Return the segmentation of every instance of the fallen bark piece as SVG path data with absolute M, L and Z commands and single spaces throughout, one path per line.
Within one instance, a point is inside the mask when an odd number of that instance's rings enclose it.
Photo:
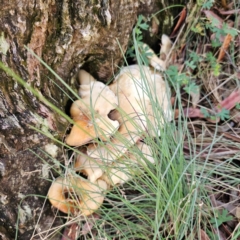
M 187 15 L 187 9 L 188 8 L 184 7 L 180 14 L 180 16 L 177 23 L 174 28 L 174 29 L 171 34 L 170 36 L 171 38 L 176 36 L 177 32 L 184 23 L 186 19 Z

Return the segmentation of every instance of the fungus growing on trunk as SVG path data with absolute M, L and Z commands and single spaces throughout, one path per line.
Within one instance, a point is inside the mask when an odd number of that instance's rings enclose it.
M 90 157 L 98 159 L 104 159 L 107 161 L 113 161 L 119 158 L 144 135 L 149 134 L 154 137 L 159 135 L 165 122 L 172 120 L 173 115 L 172 115 L 170 99 L 169 100 L 170 90 L 167 84 L 163 80 L 160 74 L 152 71 L 149 67 L 136 65 L 131 65 L 133 66 L 124 67 L 116 78 L 112 85 L 109 86 L 112 91 L 117 95 L 119 104 L 117 108 L 109 116 L 120 123 L 120 127 L 114 136 L 112 140 L 103 146 L 95 145 L 91 145 L 87 148 L 87 152 Z
M 83 215 L 83 216 L 87 216 L 91 214 L 97 210 L 102 204 L 104 199 L 104 192 L 107 188 L 107 185 L 105 181 L 99 179 L 94 183 L 88 181 L 77 176 L 69 176 L 66 178 L 62 177 L 58 177 L 52 184 L 48 192 L 48 196 L 49 200 L 54 207 L 65 213 L 79 213 Z
M 104 198 L 103 193 L 107 188 L 119 184 L 123 184 L 134 176 L 142 173 L 141 167 L 146 166 L 146 161 L 154 163 L 154 157 L 150 147 L 139 140 L 148 135 L 152 137 L 156 137 L 160 135 L 165 123 L 173 119 L 170 100 L 170 89 L 156 70 L 165 70 L 167 64 L 167 60 L 159 59 L 151 49 L 145 45 L 147 55 L 150 63 L 155 69 L 145 66 L 135 65 L 124 67 L 116 77 L 113 83 L 109 87 L 95 80 L 90 74 L 83 70 L 80 70 L 78 75 L 80 84 L 79 91 L 80 99 L 74 102 L 71 107 L 70 112 L 74 122 L 75 123 L 70 133 L 66 138 L 66 144 L 73 146 L 80 146 L 94 140 L 94 139 L 99 138 L 105 142 L 100 145 L 100 143 L 89 143 L 86 147 L 78 156 L 74 165 L 74 171 L 83 173 L 87 176 L 88 180 L 75 176 L 71 176 L 66 179 L 59 177 L 53 182 L 48 194 L 51 203 L 61 211 L 65 213 L 75 213 L 77 207 L 83 216 L 87 216 L 91 214 L 99 208 L 102 203 Z M 165 34 L 162 38 L 162 46 L 161 53 L 167 56 L 168 52 L 172 45 L 170 40 Z M 66 198 L 65 193 L 67 191 L 72 198 Z
M 88 156 L 87 155 L 85 151 L 82 151 L 82 153 L 77 155 L 77 157 L 74 164 L 74 169 L 76 172 L 80 172 L 84 174 L 88 179 L 90 182 L 94 182 L 102 176 L 105 168 L 103 161 L 99 159 L 93 159 Z
M 118 101 L 116 95 L 111 91 L 109 87 L 102 83 L 95 80 L 91 75 L 84 71 L 82 71 L 79 77 L 86 78 L 79 81 L 85 84 L 84 85 L 80 85 L 79 92 L 81 99 L 75 101 L 72 105 L 70 111 L 71 116 L 75 123 L 70 133 L 66 138 L 66 144 L 73 146 L 80 146 L 87 143 L 96 138 L 99 138 L 105 141 L 118 130 L 119 125 L 118 121 L 111 120 L 108 116 L 111 110 L 113 110 L 117 107 Z
M 173 45 L 171 40 L 170 39 L 167 35 L 163 34 L 161 38 L 161 43 L 162 41 L 160 52 L 160 59 L 164 60 L 165 62 L 165 67 L 169 66 L 168 65 L 168 55 L 172 46 Z
M 134 176 L 139 175 L 142 171 L 140 168 L 141 166 L 146 165 L 146 161 L 151 162 L 149 163 L 154 163 L 154 159 L 152 156 L 152 154 L 150 146 L 146 145 L 146 144 L 139 141 L 139 142 L 136 143 L 136 147 L 141 151 L 141 155 L 136 151 L 135 153 L 134 149 L 131 153 L 126 153 L 127 157 L 123 157 L 118 160 L 106 169 L 105 173 L 102 175 L 101 179 L 105 181 L 108 185 L 113 186 L 119 184 L 123 184 L 128 181 Z

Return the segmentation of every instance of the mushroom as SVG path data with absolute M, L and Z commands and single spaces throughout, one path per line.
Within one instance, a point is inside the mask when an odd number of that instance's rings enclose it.
M 127 158 L 123 157 L 119 159 L 109 167 L 107 169 L 103 175 L 102 175 L 101 179 L 105 181 L 108 185 L 113 186 L 119 184 L 123 184 L 127 181 L 129 180 L 135 175 L 139 174 L 142 171 L 139 169 L 139 165 L 146 165 L 146 160 L 150 162 L 150 163 L 154 163 L 154 159 L 152 156 L 152 154 L 150 146 L 146 145 L 146 144 L 139 141 L 138 143 L 137 141 L 136 147 L 142 152 L 143 156 L 143 158 L 137 151 L 135 152 L 134 150 L 130 153 L 127 154 Z
M 74 164 L 74 170 L 78 172 L 80 172 L 87 176 L 87 177 L 90 182 L 94 182 L 102 176 L 104 171 L 103 166 L 104 165 L 102 161 L 100 160 L 94 159 L 87 156 L 85 151 L 81 151 L 83 152 L 79 154 L 78 155 Z
M 146 44 L 143 44 L 143 51 L 146 53 L 144 53 L 147 57 L 149 61 L 149 64 L 154 68 L 159 71 L 163 71 L 166 70 L 166 63 L 156 55 L 152 49 Z
M 58 177 L 52 184 L 48 192 L 48 196 L 49 200 L 53 206 L 57 208 L 61 211 L 65 213 L 70 213 L 74 214 L 76 212 L 80 212 L 83 216 L 87 216 L 91 214 L 97 210 L 102 204 L 104 199 L 104 192 L 107 188 L 107 185 L 105 181 L 99 179 L 94 183 L 85 180 L 77 176 L 73 177 L 74 176 L 69 176 L 68 178 Z M 72 198 L 71 200 L 65 195 L 67 192 L 70 197 L 71 194 Z
M 167 60 L 166 57 L 167 59 L 167 55 L 168 56 L 173 44 L 169 37 L 167 35 L 163 34 L 161 38 L 161 43 L 162 41 L 160 52 L 160 58 L 164 58 L 162 59 Z
M 110 114 L 111 118 L 118 121 L 120 123 L 120 127 L 118 131 L 110 142 L 103 146 L 90 144 L 87 149 L 87 153 L 90 157 L 98 159 L 103 159 L 106 161 L 113 161 L 119 158 L 143 136 L 147 133 L 153 136 L 158 136 L 161 129 L 166 121 L 171 121 L 173 116 L 169 97 L 170 93 L 170 90 L 167 84 L 163 81 L 162 77 L 159 73 L 155 73 L 148 67 L 144 66 L 132 65 L 133 66 L 124 67 L 116 78 L 113 84 L 108 87 L 118 96 L 119 107 Z
M 162 41 L 160 52 L 160 58 L 156 55 L 152 49 L 146 44 L 143 44 L 142 50 L 143 50 L 145 55 L 148 59 L 149 60 L 149 64 L 154 68 L 159 71 L 165 71 L 168 64 L 168 63 L 169 62 L 165 61 L 172 47 L 172 42 L 168 36 L 164 34 L 163 34 L 161 38 L 161 43 Z
M 79 92 L 81 99 L 75 101 L 72 105 L 70 111 L 71 116 L 75 123 L 70 133 L 66 138 L 66 144 L 73 146 L 80 146 L 87 143 L 95 138 L 99 138 L 105 141 L 112 135 L 116 132 L 119 126 L 118 121 L 111 120 L 108 116 L 111 110 L 115 109 L 118 103 L 118 100 L 115 94 L 111 91 L 109 87 L 100 82 L 95 80 L 91 75 L 84 71 L 80 74 L 82 79 L 85 75 L 88 78 L 79 81 L 85 84 L 80 85 Z M 91 77 L 87 76 L 90 75 Z
M 86 71 L 82 69 L 80 69 L 78 73 L 78 80 L 80 85 L 90 85 L 88 84 L 96 82 L 96 78 L 95 80 L 94 77 Z M 79 94 L 80 96 L 80 93 Z

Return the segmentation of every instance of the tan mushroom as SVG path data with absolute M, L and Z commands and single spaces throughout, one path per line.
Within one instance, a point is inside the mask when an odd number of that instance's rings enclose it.
M 123 68 L 112 85 L 110 85 L 111 90 L 118 96 L 119 107 L 111 113 L 111 118 L 118 121 L 120 124 L 120 128 L 111 141 L 104 146 L 93 145 L 89 145 L 87 152 L 90 157 L 98 159 L 103 159 L 106 161 L 112 161 L 120 157 L 146 133 L 156 137 L 166 121 L 171 121 L 173 116 L 169 97 L 170 95 L 170 90 L 167 84 L 163 80 L 160 74 L 154 72 L 148 67 L 133 65 L 128 67 Z M 153 103 L 156 106 L 152 106 Z
M 159 71 L 163 71 L 166 70 L 166 65 L 165 61 L 159 58 L 154 52 L 147 44 L 143 44 L 143 50 L 144 50 L 147 57 L 148 57 L 149 63 L 152 67 Z
M 161 38 L 161 43 L 162 41 L 160 52 L 160 57 L 157 56 L 154 52 L 147 44 L 143 44 L 143 49 L 145 56 L 147 56 L 150 65 L 155 69 L 159 71 L 163 71 L 166 70 L 168 63 L 167 59 L 166 59 L 172 46 L 172 42 L 168 36 L 164 34 L 163 34 Z
M 118 130 L 119 125 L 118 121 L 111 120 L 108 115 L 111 110 L 115 109 L 118 103 L 118 100 L 115 94 L 111 91 L 109 87 L 100 82 L 96 81 L 93 77 L 88 77 L 86 81 L 82 80 L 81 82 L 88 83 L 89 81 L 89 84 L 80 85 L 79 92 L 81 99 L 75 101 L 72 105 L 70 111 L 71 116 L 75 123 L 70 133 L 66 138 L 66 144 L 73 146 L 80 146 L 87 143 L 95 138 L 99 138 L 105 141 Z M 86 75 L 84 72 L 82 75 Z
M 161 38 L 161 43 L 162 41 L 160 52 L 160 58 L 163 58 L 164 60 L 168 60 L 166 59 L 169 54 L 173 44 L 169 37 L 167 35 L 163 34 Z M 167 65 L 166 61 L 165 64 Z
M 49 190 L 48 195 L 49 200 L 54 207 L 65 213 L 79 213 L 83 215 L 83 216 L 87 216 L 91 214 L 97 210 L 102 204 L 104 200 L 104 192 L 107 188 L 107 185 L 105 181 L 99 179 L 94 184 L 88 181 L 79 177 L 68 176 L 68 178 L 58 177 L 52 184 Z M 73 197 L 71 198 L 66 197 L 66 195 Z
M 78 155 L 74 164 L 74 169 L 76 172 L 80 172 L 87 176 L 88 180 L 91 182 L 96 182 L 96 180 L 100 178 L 103 175 L 104 169 L 105 168 L 103 162 L 100 160 L 91 158 L 88 156 L 87 155 L 85 151 L 83 149 L 82 153 L 78 154 Z
M 78 80 L 80 85 L 90 85 L 88 84 L 96 82 L 96 78 L 95 80 L 94 77 L 86 71 L 82 69 L 80 69 L 78 73 Z
M 146 165 L 147 162 L 154 164 L 155 162 L 155 160 L 153 156 L 152 148 L 148 145 L 147 144 L 140 141 L 139 140 L 136 144 L 136 146 L 141 153 L 140 155 L 138 151 L 131 151 L 131 153 L 129 153 L 129 159 L 134 162 L 140 165 Z M 143 154 L 143 158 L 142 156 Z
M 147 144 L 141 142 L 137 142 L 136 146 L 142 153 L 142 155 L 136 151 L 133 150 L 132 152 L 127 154 L 127 158 L 123 157 L 118 160 L 109 167 L 107 168 L 105 172 L 102 176 L 101 179 L 105 181 L 108 185 L 112 186 L 120 184 L 123 184 L 129 180 L 133 178 L 134 175 L 136 175 L 140 174 L 141 170 L 141 168 L 140 170 L 141 165 L 146 165 L 146 160 L 152 163 L 154 163 L 154 159 L 152 156 L 152 154 L 150 146 L 146 145 Z

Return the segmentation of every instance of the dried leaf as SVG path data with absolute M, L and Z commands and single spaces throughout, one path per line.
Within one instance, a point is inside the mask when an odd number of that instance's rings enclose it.
M 228 33 L 225 37 L 224 41 L 220 50 L 218 57 L 217 62 L 220 62 L 224 57 L 226 52 L 229 47 L 230 43 L 232 39 L 232 36 L 229 34 Z
M 223 8 L 228 9 L 227 3 L 226 0 L 221 0 L 221 1 Z
M 180 16 L 176 25 L 173 31 L 170 36 L 170 38 L 175 36 L 177 32 L 180 28 L 185 20 L 187 15 L 187 9 L 188 8 L 184 7 L 180 14 Z
M 159 28 L 159 22 L 157 18 L 155 17 L 157 16 L 153 16 L 151 24 L 151 26 L 150 30 L 151 36 L 156 35 L 158 34 Z
M 202 110 L 198 108 L 186 108 L 185 110 L 184 108 L 184 113 L 186 117 L 195 118 L 193 117 L 205 118 L 204 114 L 200 111 Z
M 223 133 L 224 137 L 226 137 L 226 138 L 234 140 L 235 142 L 239 142 L 240 144 L 240 138 L 232 135 L 228 133 L 224 132 L 226 133 Z
M 229 201 L 232 202 L 240 200 L 239 199 L 240 193 L 238 189 L 236 188 L 230 190 Z
M 227 11 L 219 9 L 216 10 L 222 15 L 231 15 L 240 13 L 240 9 L 229 10 Z
M 74 223 L 70 225 L 65 227 L 61 240 L 74 240 L 78 238 L 78 229 L 79 227 L 77 223 Z
M 226 108 L 224 109 L 230 110 L 236 106 L 236 104 L 240 103 L 240 89 L 238 90 L 233 92 L 224 100 L 219 104 L 221 105 L 217 107 L 217 111 L 221 111 L 221 109 Z
M 236 104 L 240 103 L 240 90 L 239 90 L 232 92 L 225 100 L 221 101 L 219 105 L 215 107 L 215 111 L 219 113 L 220 112 L 224 109 L 226 110 L 230 110 L 236 106 Z M 203 113 L 202 109 L 198 108 L 184 108 L 183 111 L 183 113 L 185 117 L 194 118 L 206 118 L 208 121 L 213 122 L 218 122 L 219 120 L 219 116 L 217 117 L 216 115 L 216 119 L 210 119 L 208 115 Z M 175 111 L 175 119 L 179 117 L 179 111 L 177 108 Z
M 225 209 L 230 213 L 236 217 L 236 218 L 240 219 L 240 207 L 238 207 L 231 202 L 226 203 L 220 202 L 222 201 L 217 201 L 218 208 L 219 207 L 221 207 Z
M 200 232 L 200 239 L 203 240 L 210 240 L 210 239 L 206 233 L 206 232 L 201 229 Z
M 205 10 L 203 11 L 206 16 L 214 25 L 216 27 L 220 29 L 222 28 L 223 23 L 223 19 L 221 18 L 213 12 L 209 10 Z
M 92 218 L 89 218 L 87 222 L 82 226 L 82 234 L 85 235 L 89 234 L 92 230 L 92 229 L 94 226 L 96 220 L 100 218 L 99 215 L 98 215 L 94 213 L 92 216 Z
M 240 207 L 236 207 L 236 215 L 235 215 L 239 220 L 240 218 Z

